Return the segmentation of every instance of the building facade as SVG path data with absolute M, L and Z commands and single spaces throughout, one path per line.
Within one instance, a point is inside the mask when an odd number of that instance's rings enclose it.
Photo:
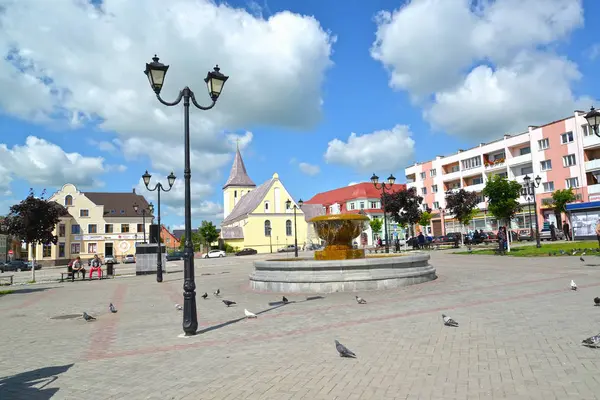
M 594 201 L 600 199 L 600 139 L 591 132 L 584 117 L 585 112 L 576 110 L 572 116 L 540 126 L 530 126 L 526 132 L 515 135 L 506 135 L 490 143 L 482 143 L 476 147 L 447 156 L 438 156 L 433 160 L 415 164 L 405 169 L 407 187 L 415 187 L 424 200 L 422 206 L 431 208 L 435 214 L 428 232 L 439 235 L 460 230 L 460 225 L 445 213 L 445 191 L 462 188 L 478 193 L 480 201 L 477 206 L 481 211 L 470 225 L 469 229 L 498 230 L 498 223 L 487 211 L 487 204 L 481 192 L 492 175 L 500 175 L 523 184 L 526 174 L 533 179 L 540 175 L 541 183 L 536 192 L 538 218 L 537 222 L 541 228 L 544 222 L 549 223 L 554 222 L 557 227 L 561 227 L 563 216 L 556 215 L 552 207 L 552 192 L 560 189 L 573 188 L 578 201 Z M 520 197 L 522 210 L 512 222 L 512 229 L 525 228 L 535 227 L 533 196 Z
M 309 200 L 304 203 L 307 205 L 321 205 L 324 214 L 330 214 L 335 209 L 339 207 L 340 213 L 349 213 L 354 214 L 363 213 L 371 219 L 375 218 L 379 218 L 383 220 L 383 212 L 381 202 L 381 191 L 377 190 L 371 182 L 364 182 L 345 187 L 334 189 L 326 192 L 318 193 Z M 372 232 L 371 226 L 368 226 L 367 230 L 362 233 L 360 237 L 356 239 L 357 243 L 364 246 L 371 246 L 378 237 L 385 239 L 384 229 L 377 233 Z M 405 239 L 405 231 L 388 217 L 388 234 L 390 240 L 399 239 Z M 405 189 L 407 185 L 401 184 L 394 184 L 392 188 L 391 192 L 397 192 Z
M 162 243 L 164 243 L 166 248 L 172 251 L 180 248 L 180 238 L 181 236 L 178 238 L 172 233 L 168 230 L 168 228 L 163 225 L 161 227 L 160 235 Z
M 73 258 L 80 256 L 84 259 L 92 258 L 96 253 L 101 257 L 113 256 L 119 259 L 128 254 L 135 254 L 136 244 L 143 241 L 145 230 L 147 241 L 149 237 L 149 228 L 153 220 L 153 216 L 146 214 L 145 218 L 134 211 L 133 205 L 138 204 L 141 209 L 148 209 L 148 203 L 144 197 L 135 193 L 135 189 L 128 193 L 81 192 L 73 184 L 66 184 L 48 199 L 65 206 L 69 214 L 61 219 L 54 233 L 59 238 L 56 245 L 31 246 L 28 250 L 28 258 L 32 259 L 35 251 L 35 258 L 41 265 L 65 265 Z
M 237 149 L 232 168 L 228 179 L 223 188 L 224 204 L 224 219 L 221 225 L 221 239 L 227 244 L 235 248 L 252 248 L 261 253 L 277 252 L 279 248 L 292 244 L 296 234 L 299 248 L 304 245 L 308 237 L 308 225 L 305 219 L 305 214 L 297 205 L 280 180 L 278 174 L 274 172 L 273 177 L 257 187 L 248 175 L 239 149 Z M 289 208 L 286 203 L 289 198 L 292 202 Z M 296 206 L 296 218 L 294 218 L 294 206 Z

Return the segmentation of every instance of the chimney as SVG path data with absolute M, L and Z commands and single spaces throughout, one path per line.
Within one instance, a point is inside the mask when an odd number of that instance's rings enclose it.
M 505 134 L 504 137 L 504 139 L 510 138 L 512 136 L 509 134 Z
M 136 194 L 136 191 L 134 187 L 132 190 L 133 195 L 134 194 Z
M 528 128 L 529 132 L 531 132 L 533 130 L 538 128 L 538 126 L 533 125 L 529 125 Z

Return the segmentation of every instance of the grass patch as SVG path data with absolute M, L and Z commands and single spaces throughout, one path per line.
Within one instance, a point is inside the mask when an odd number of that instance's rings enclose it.
M 517 257 L 542 257 L 556 254 L 556 256 L 561 256 L 560 251 L 566 252 L 565 256 L 569 255 L 570 256 L 573 250 L 580 249 L 590 249 L 594 250 L 598 249 L 598 241 L 593 241 L 564 242 L 542 242 L 542 248 L 536 248 L 535 244 L 511 248 L 511 252 L 505 254 L 507 255 Z M 454 252 L 453 254 L 465 254 L 494 255 L 497 248 L 497 246 L 490 249 L 475 250 L 475 248 L 472 253 L 465 251 Z M 600 255 L 600 252 L 593 251 L 595 252 L 592 254 Z
M 14 290 L 0 290 L 0 296 L 6 295 L 14 293 Z

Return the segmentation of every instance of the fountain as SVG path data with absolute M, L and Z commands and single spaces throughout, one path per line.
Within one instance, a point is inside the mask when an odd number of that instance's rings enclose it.
M 315 217 L 311 220 L 319 237 L 326 241 L 326 247 L 320 251 L 315 251 L 314 259 L 298 258 L 277 259 L 254 262 L 254 270 L 250 277 L 250 288 L 260 291 L 291 293 L 328 293 L 342 291 L 356 291 L 386 289 L 426 282 L 436 278 L 436 269 L 429 264 L 430 254 L 418 252 L 399 254 L 378 254 L 366 257 L 364 249 L 354 249 L 352 242 L 366 228 L 369 218 L 362 214 L 340 214 L 334 205 L 332 214 Z

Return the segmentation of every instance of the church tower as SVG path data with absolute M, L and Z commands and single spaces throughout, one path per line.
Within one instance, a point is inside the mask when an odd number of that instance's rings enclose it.
M 241 198 L 243 196 L 256 187 L 255 183 L 251 179 L 248 175 L 238 145 L 234 160 L 228 180 L 223 187 L 224 205 L 224 220 L 229 215 Z

